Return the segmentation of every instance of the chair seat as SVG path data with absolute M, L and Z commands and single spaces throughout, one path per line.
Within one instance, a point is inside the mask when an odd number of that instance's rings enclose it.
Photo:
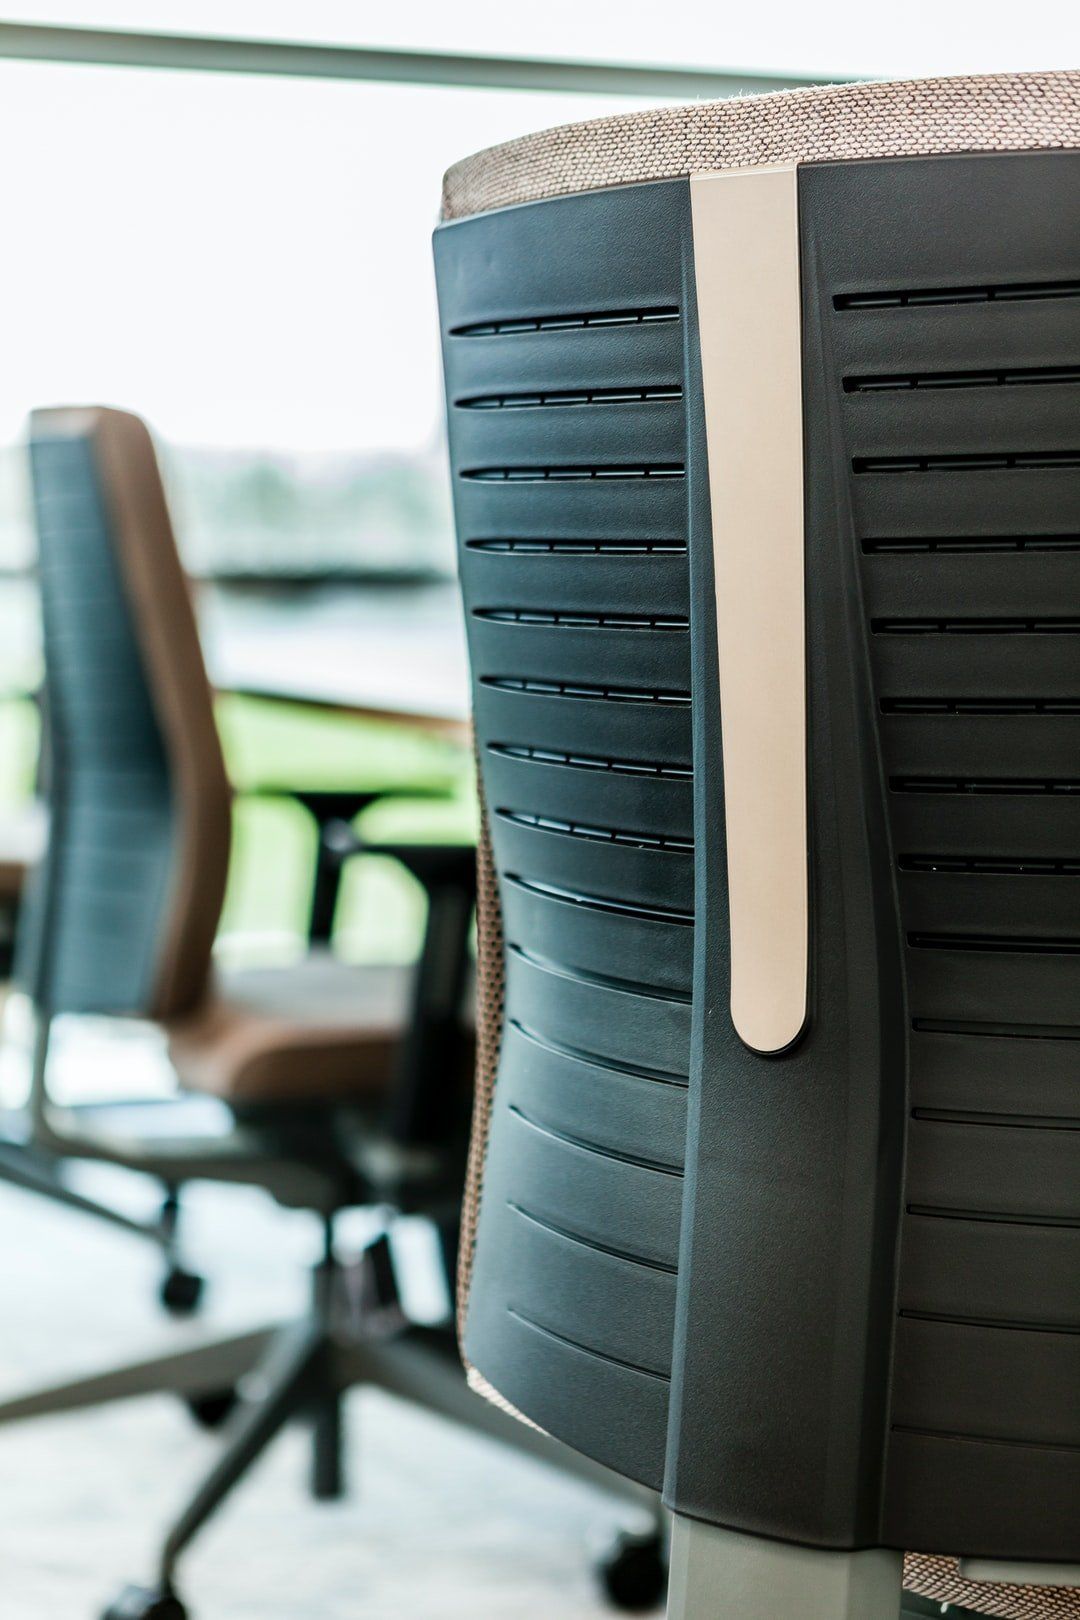
M 182 1086 L 238 1103 L 328 1101 L 375 1096 L 387 1086 L 410 1005 L 413 971 L 409 966 L 349 966 L 325 951 L 315 951 L 290 967 L 237 971 L 219 969 L 204 1005 L 190 1017 L 169 1026 L 169 1053 Z

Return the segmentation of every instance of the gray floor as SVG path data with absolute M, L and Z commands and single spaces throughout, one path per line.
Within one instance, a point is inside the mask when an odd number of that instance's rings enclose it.
M 597 1620 L 607 1613 L 590 1576 L 590 1558 L 626 1513 L 605 1499 L 543 1468 L 379 1395 L 360 1393 L 349 1400 L 351 1495 L 341 1504 L 317 1507 L 303 1493 L 308 1451 L 301 1431 L 287 1433 L 193 1549 L 184 1566 L 184 1591 L 195 1620 Z M 275 1317 L 295 1305 L 301 1267 L 315 1241 L 306 1217 L 282 1215 L 254 1192 L 203 1188 L 190 1201 L 191 1255 L 214 1279 L 203 1325 L 180 1328 L 164 1322 L 152 1299 L 157 1267 L 153 1252 L 125 1236 L 0 1186 L 0 1293 L 3 1298 L 0 1387 L 5 1393 L 156 1349 L 206 1329 Z M 119 1583 L 149 1574 L 157 1532 L 213 1454 L 215 1443 L 170 1399 L 150 1399 L 11 1427 L 0 1433 L 0 1612 L 6 1620 L 93 1620 Z

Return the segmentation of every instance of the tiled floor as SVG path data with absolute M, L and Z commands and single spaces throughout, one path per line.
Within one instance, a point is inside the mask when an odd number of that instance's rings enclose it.
M 626 1510 L 545 1468 L 380 1395 L 360 1393 L 349 1400 L 351 1494 L 340 1504 L 317 1506 L 306 1497 L 307 1439 L 299 1429 L 285 1434 L 193 1548 L 183 1567 L 183 1590 L 194 1620 L 576 1620 L 598 1620 L 610 1612 L 598 1598 L 590 1563 Z M 283 1214 L 252 1191 L 203 1188 L 189 1200 L 191 1257 L 214 1278 L 204 1322 L 181 1328 L 165 1321 L 153 1301 L 158 1262 L 148 1245 L 0 1185 L 0 1395 L 163 1347 L 205 1329 L 276 1317 L 299 1304 L 302 1268 L 315 1243 L 307 1217 Z M 214 1453 L 215 1439 L 197 1430 L 177 1402 L 158 1397 L 10 1427 L 0 1435 L 0 1613 L 4 1620 L 94 1620 L 119 1583 L 148 1576 L 159 1531 Z

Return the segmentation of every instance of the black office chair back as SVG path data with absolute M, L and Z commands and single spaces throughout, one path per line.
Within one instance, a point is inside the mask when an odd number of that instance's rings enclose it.
M 177 555 L 152 444 L 138 418 L 102 407 L 40 410 L 32 418 L 30 454 L 38 546 L 45 671 L 44 718 L 45 789 L 50 827 L 47 851 L 24 905 L 18 954 L 18 978 L 42 1010 L 170 1016 L 190 1009 L 202 993 L 223 893 L 229 838 L 229 795 L 187 586 Z
M 471 159 L 447 178 L 448 221 L 436 234 L 453 475 L 479 752 L 506 950 L 488 952 L 494 1060 L 480 1077 L 465 1356 L 501 1399 L 574 1446 L 655 1487 L 686 1517 L 819 1548 L 890 1547 L 991 1558 L 1079 1562 L 1080 1176 L 1076 1059 L 1080 1038 L 1080 617 L 1080 220 L 1077 151 L 970 153 L 973 146 L 1080 146 L 1075 75 L 1045 81 L 841 90 L 574 128 Z

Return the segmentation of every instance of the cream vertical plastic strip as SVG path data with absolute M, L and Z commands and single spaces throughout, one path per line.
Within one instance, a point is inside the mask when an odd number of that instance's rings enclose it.
M 778 1052 L 799 1036 L 807 1011 L 808 919 L 803 464 L 797 169 L 786 166 L 696 175 L 690 181 L 714 555 L 731 941 L 731 1014 L 736 1031 L 749 1048 Z

